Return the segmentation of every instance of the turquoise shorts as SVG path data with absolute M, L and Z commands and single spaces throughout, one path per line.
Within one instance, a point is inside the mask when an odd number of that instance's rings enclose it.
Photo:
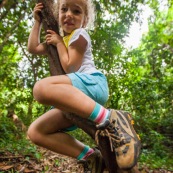
M 109 92 L 107 80 L 104 74 L 98 72 L 96 73 L 88 74 L 76 72 L 74 73 L 67 74 L 67 76 L 71 79 L 72 85 L 80 90 L 95 101 L 100 104 L 103 105 L 107 102 L 109 94 Z M 61 130 L 65 132 L 72 131 L 78 128 L 78 127 L 74 125 L 68 128 Z
M 107 80 L 104 74 L 98 72 L 96 73 L 88 74 L 76 72 L 77 73 L 71 73 L 66 75 L 71 79 L 72 83 L 72 85 L 80 90 L 88 96 L 94 100 L 98 103 L 102 105 L 103 105 L 107 102 L 109 94 L 108 83 L 107 85 Z

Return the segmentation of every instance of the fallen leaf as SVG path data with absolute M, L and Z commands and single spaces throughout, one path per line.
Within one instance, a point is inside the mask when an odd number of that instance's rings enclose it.
M 5 171 L 6 170 L 10 169 L 14 167 L 14 165 L 6 165 L 8 166 L 4 166 L 0 168 Z

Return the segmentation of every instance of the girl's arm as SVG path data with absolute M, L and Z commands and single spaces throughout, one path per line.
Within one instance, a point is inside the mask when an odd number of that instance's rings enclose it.
M 59 56 L 61 64 L 63 68 L 66 73 L 76 72 L 80 67 L 82 63 L 83 57 L 86 49 L 87 43 L 87 42 L 83 36 L 78 36 L 80 37 L 67 48 L 66 47 L 63 41 L 62 37 L 61 37 L 53 31 L 51 30 L 47 30 L 48 34 L 46 36 L 46 40 L 47 44 L 52 44 L 57 47 L 57 49 Z
M 28 51 L 33 54 L 35 54 L 42 55 L 47 54 L 47 48 L 46 43 L 40 43 L 40 35 L 42 24 L 41 25 L 41 20 L 38 13 L 40 12 L 43 7 L 42 3 L 38 3 L 38 5 L 37 3 L 34 9 L 34 17 L 35 21 L 29 36 L 28 41 Z

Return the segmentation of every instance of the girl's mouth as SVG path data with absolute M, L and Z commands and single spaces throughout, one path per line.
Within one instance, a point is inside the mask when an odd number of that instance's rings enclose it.
M 71 22 L 64 22 L 64 25 L 70 26 L 75 25 Z

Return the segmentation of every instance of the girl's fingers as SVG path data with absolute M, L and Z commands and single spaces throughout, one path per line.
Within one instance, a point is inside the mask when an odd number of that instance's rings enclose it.
M 40 10 L 40 11 L 44 8 L 40 7 L 35 7 L 34 10 Z
M 34 10 L 38 10 L 36 9 L 40 10 L 44 7 L 43 6 L 41 2 L 40 4 L 36 4 L 36 7 L 35 5 Z
M 35 20 L 41 22 L 41 20 L 39 14 L 42 10 L 44 6 L 43 5 L 42 3 L 37 3 L 34 8 L 33 12 L 33 16 Z
M 34 12 L 38 13 L 36 12 L 41 12 L 41 9 L 34 9 Z
M 34 8 L 34 12 L 40 12 L 42 10 L 43 6 L 41 5 L 42 6 L 37 6 L 37 4 Z
M 40 6 L 43 7 L 43 4 L 41 3 L 37 3 L 36 6 Z
M 57 33 L 52 30 L 47 30 L 47 33 L 54 34 L 55 34 Z
M 51 34 L 47 34 L 46 37 L 46 38 L 50 38 L 52 35 Z

